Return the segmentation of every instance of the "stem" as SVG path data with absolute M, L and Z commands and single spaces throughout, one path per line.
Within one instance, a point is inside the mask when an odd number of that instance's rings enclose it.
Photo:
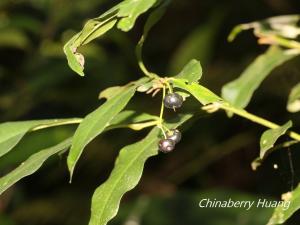
M 265 119 L 250 113 L 244 110 L 240 109 L 238 109 L 227 104 L 220 104 L 219 107 L 220 108 L 228 112 L 232 112 L 233 113 L 249 120 L 258 124 L 262 125 L 271 129 L 275 129 L 281 126 Z M 300 141 L 300 134 L 292 131 L 287 134 L 292 138 L 298 141 Z
M 173 89 L 169 82 L 167 80 L 166 83 L 168 87 L 170 93 L 172 94 L 173 93 Z
M 161 126 L 163 122 L 164 107 L 164 100 L 166 93 L 166 88 L 167 87 L 163 86 L 163 93 L 161 107 L 159 119 L 159 125 Z
M 164 126 L 163 123 L 164 106 L 164 100 L 166 93 L 166 88 L 164 84 L 163 87 L 163 91 L 162 100 L 160 114 L 157 126 L 161 129 L 163 134 L 165 138 L 167 137 L 163 127 Z
M 143 44 L 145 40 L 145 38 L 143 35 L 139 42 L 136 48 L 136 55 L 138 62 L 139 67 L 143 73 L 147 76 L 152 79 L 158 79 L 159 77 L 159 76 L 149 71 L 146 67 L 143 61 L 142 54 Z

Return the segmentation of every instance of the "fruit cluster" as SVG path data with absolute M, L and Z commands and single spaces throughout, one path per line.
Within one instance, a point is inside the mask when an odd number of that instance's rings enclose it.
M 176 144 L 181 140 L 181 136 L 182 136 L 180 131 L 176 129 L 171 129 L 167 134 L 165 138 L 159 141 L 159 150 L 164 153 L 168 153 L 174 150 Z M 183 100 L 182 96 L 176 93 L 168 93 L 163 100 L 164 106 L 167 108 L 174 109 L 179 108 L 182 106 Z

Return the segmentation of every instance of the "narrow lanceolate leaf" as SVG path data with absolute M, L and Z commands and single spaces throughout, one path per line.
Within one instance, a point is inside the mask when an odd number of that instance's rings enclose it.
M 300 209 L 300 185 L 298 185 L 298 186 L 294 191 L 286 193 L 282 195 L 282 200 L 284 200 L 274 211 L 274 212 L 267 225 L 271 225 L 282 224 L 286 222 L 296 211 Z
M 260 142 L 260 159 L 263 159 L 268 151 L 273 147 L 276 142 L 278 138 L 286 133 L 288 129 L 292 127 L 292 122 L 290 121 L 285 124 L 275 129 L 270 129 L 264 132 L 261 137 Z
M 293 87 L 291 91 L 288 99 L 287 110 L 290 112 L 294 113 L 300 111 L 300 83 L 299 83 L 294 87 Z
M 175 78 L 171 80 L 174 86 L 178 88 L 182 89 L 188 92 L 196 98 L 201 104 L 206 105 L 211 103 L 218 102 L 222 101 L 222 99 L 218 96 L 208 89 L 194 82 L 190 84 L 188 84 L 187 80 L 183 79 L 177 79 Z
M 0 195 L 6 190 L 23 178 L 32 174 L 37 171 L 48 158 L 70 147 L 71 143 L 71 138 L 70 138 L 66 140 L 57 145 L 40 151 L 31 156 L 18 167 L 0 179 Z
M 202 75 L 202 68 L 200 62 L 194 59 L 190 61 L 177 76 L 174 77 L 179 79 L 183 79 L 187 80 L 190 83 L 194 82 L 198 82 L 201 79 Z
M 84 77 L 84 68 L 85 60 L 83 55 L 77 51 L 82 46 L 87 44 L 93 40 L 103 35 L 110 30 L 117 24 L 118 28 L 124 31 L 129 31 L 134 26 L 135 22 L 138 17 L 149 9 L 155 4 L 157 0 L 125 0 L 98 17 L 88 20 L 81 31 L 75 35 L 65 44 L 64 48 L 64 52 L 67 58 L 70 68 L 78 74 Z
M 58 119 L 42 120 L 30 121 L 12 122 L 8 122 L 0 124 L 0 157 L 4 155 L 10 151 L 23 137 L 26 133 L 36 129 L 41 129 L 49 127 L 62 125 L 75 123 L 78 122 L 79 124 L 80 119 L 74 118 L 72 119 Z
M 122 196 L 127 192 L 135 187 L 139 181 L 141 177 L 145 162 L 150 157 L 158 154 L 158 143 L 161 136 L 161 130 L 155 127 L 144 139 L 134 144 L 124 147 L 120 152 L 115 164 L 115 166 L 110 176 L 107 181 L 97 188 L 93 196 L 92 201 L 91 216 L 89 225 L 106 225 L 117 213 Z M 169 128 L 175 128 L 190 118 L 191 118 L 191 115 L 184 115 L 175 123 L 169 124 Z
M 72 145 L 68 157 L 67 162 L 71 177 L 72 178 L 73 171 L 76 164 L 84 149 L 88 143 L 92 141 L 95 137 L 102 133 L 106 127 L 110 125 L 110 123 L 113 119 L 127 104 L 134 94 L 138 85 L 142 84 L 149 80 L 143 78 L 136 83 L 129 86 L 125 89 L 106 101 L 106 102 L 94 111 L 86 116 L 80 124 L 78 128 L 75 133 Z
M 299 55 L 299 52 L 292 52 L 287 50 L 283 50 L 277 47 L 270 47 L 268 51 L 256 58 L 254 62 L 249 65 L 239 78 L 225 85 L 222 89 L 222 98 L 230 103 L 236 107 L 241 108 L 245 108 L 251 100 L 253 94 L 263 81 L 271 72 L 275 68 L 298 55 Z

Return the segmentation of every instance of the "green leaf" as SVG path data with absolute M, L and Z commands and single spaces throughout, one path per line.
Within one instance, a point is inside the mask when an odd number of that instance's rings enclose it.
M 131 110 L 125 110 L 127 111 L 120 112 L 111 122 L 109 126 L 106 130 L 109 130 L 117 128 L 131 128 L 131 125 L 136 125 L 150 121 L 158 120 L 160 118 L 157 116 L 152 115 L 145 113 L 139 113 L 135 111 Z
M 156 2 L 158 0 L 126 0 L 119 4 L 119 8 L 118 17 L 122 17 L 118 23 L 118 28 L 124 31 L 129 31 L 133 27 L 138 16 L 150 9 Z
M 246 30 L 253 29 L 256 36 L 260 38 L 263 37 L 272 36 L 276 36 L 291 39 L 297 38 L 298 37 L 300 33 L 300 29 L 297 25 L 300 19 L 300 15 L 285 15 L 281 16 L 278 16 L 269 18 L 259 21 L 257 21 L 249 23 L 237 25 L 231 32 L 228 38 L 228 41 L 233 41 L 236 37 L 241 31 Z
M 64 46 L 64 52 L 67 58 L 68 64 L 71 69 L 81 76 L 84 76 L 84 71 L 83 73 L 84 67 L 84 56 L 81 54 L 77 52 L 77 50 L 78 46 L 73 46 L 76 39 L 79 37 L 80 33 L 78 33 L 78 34 L 72 37 Z
M 278 138 L 286 133 L 288 129 L 292 127 L 292 121 L 288 121 L 288 122 L 281 126 L 275 129 L 270 129 L 264 132 L 261 137 L 260 142 L 260 159 L 263 159 L 268 151 L 273 147 L 276 142 Z
M 126 106 L 129 101 L 133 96 L 136 90 L 139 85 L 148 81 L 148 78 L 143 78 L 134 84 L 133 84 L 117 94 L 113 97 L 108 100 L 102 105 L 94 111 L 86 116 L 80 124 L 75 133 L 71 149 L 70 150 L 67 161 L 71 179 L 72 179 L 73 172 L 76 164 L 83 151 L 87 144 L 93 140 L 97 136 L 103 132 L 105 128 L 109 125 L 113 118 Z
M 23 178 L 32 174 L 37 171 L 48 158 L 68 148 L 71 144 L 72 139 L 70 138 L 66 140 L 55 146 L 42 150 L 37 153 L 34 154 L 25 161 L 18 167 L 0 179 L 0 195 L 6 190 Z
M 4 155 L 17 145 L 17 144 L 23 137 L 26 133 L 36 129 L 41 129 L 56 126 L 75 123 L 81 120 L 79 119 L 76 118 L 72 119 L 58 119 L 42 120 L 30 121 L 12 122 L 8 122 L 0 124 L 0 157 Z
M 101 36 L 113 28 L 116 23 L 118 28 L 124 31 L 129 31 L 134 26 L 135 22 L 138 17 L 149 9 L 155 4 L 157 0 L 125 0 L 98 17 L 87 21 L 82 30 L 82 31 L 73 36 L 64 46 L 64 52 L 67 58 L 70 68 L 77 73 L 82 76 L 84 76 L 84 56 L 78 52 L 78 48 L 82 46 L 87 44 L 93 40 Z
M 288 101 L 287 108 L 288 111 L 294 113 L 300 111 L 300 83 L 299 83 L 294 87 L 293 87 L 289 95 Z
M 108 99 L 106 100 L 110 99 L 121 92 L 125 89 L 126 89 L 126 86 L 112 86 L 114 87 L 110 87 L 100 92 L 99 97 L 97 98 L 102 99 Z
M 208 89 L 196 83 L 187 84 L 187 80 L 183 79 L 179 79 L 173 78 L 171 80 L 174 86 L 181 89 L 185 90 L 195 97 L 202 105 L 206 105 L 211 103 L 218 102 L 222 101 L 222 99 L 218 96 Z
M 156 127 L 142 140 L 134 144 L 125 147 L 120 151 L 119 156 L 116 161 L 115 166 L 108 180 L 95 190 L 92 200 L 91 218 L 90 219 L 89 225 L 106 225 L 117 213 L 122 196 L 127 192 L 135 187 L 139 181 L 141 177 L 145 162 L 150 157 L 158 154 L 158 143 L 161 136 L 161 131 Z M 179 122 L 169 124 L 169 128 L 175 128 L 189 119 L 192 115 L 184 115 L 179 120 Z
M 194 59 L 190 61 L 177 76 L 174 77 L 179 79 L 183 79 L 187 80 L 190 83 L 194 82 L 198 82 L 201 79 L 202 75 L 202 68 L 200 62 Z
M 225 85 L 222 89 L 222 98 L 226 100 L 236 107 L 239 108 L 245 108 L 251 100 L 253 94 L 263 81 L 270 73 L 272 70 L 285 62 L 300 54 L 297 51 L 297 53 L 281 49 L 277 47 L 270 47 L 267 52 L 263 54 L 256 58 L 254 62 L 249 65 L 239 78 Z
M 269 221 L 268 221 L 267 225 L 271 225 L 282 224 L 288 220 L 296 211 L 300 209 L 300 185 L 298 185 L 298 187 L 291 192 L 286 193 L 282 195 L 282 199 L 285 201 L 275 209 L 273 214 Z

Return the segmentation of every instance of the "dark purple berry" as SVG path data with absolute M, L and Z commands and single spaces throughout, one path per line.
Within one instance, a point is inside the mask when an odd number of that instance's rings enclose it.
M 160 139 L 159 146 L 159 150 L 164 153 L 168 153 L 174 150 L 175 146 L 175 142 L 173 140 L 169 139 L 162 139 L 161 141 Z
M 180 108 L 182 106 L 183 100 L 182 96 L 176 93 L 170 93 L 166 95 L 164 99 L 164 106 L 167 108 L 175 109 L 176 108 Z
M 182 136 L 180 131 L 176 129 L 171 129 L 168 135 L 167 134 L 167 138 L 173 140 L 175 143 L 176 144 L 180 141 Z

